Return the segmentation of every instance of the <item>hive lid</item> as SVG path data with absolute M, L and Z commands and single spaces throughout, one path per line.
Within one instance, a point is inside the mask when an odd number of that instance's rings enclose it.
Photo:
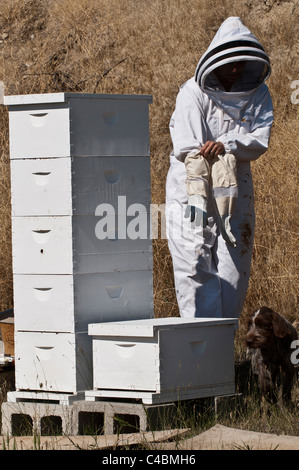
M 4 105 L 12 106 L 13 105 L 29 105 L 38 104 L 61 103 L 66 102 L 70 99 L 107 99 L 130 100 L 144 100 L 152 102 L 152 95 L 139 95 L 105 94 L 74 93 L 50 93 L 48 94 L 39 94 L 17 95 L 10 95 L 4 97 Z
M 88 334 L 91 336 L 123 336 L 154 337 L 156 330 L 162 330 L 178 328 L 193 328 L 197 326 L 205 327 L 208 326 L 217 326 L 230 325 L 237 329 L 238 324 L 238 320 L 234 318 L 192 318 L 170 317 L 165 318 L 159 318 L 123 321 L 119 322 L 94 323 L 88 325 Z

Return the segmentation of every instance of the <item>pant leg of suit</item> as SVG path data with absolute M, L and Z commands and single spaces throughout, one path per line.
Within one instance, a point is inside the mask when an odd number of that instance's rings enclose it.
M 195 226 L 190 220 L 184 217 L 188 196 L 183 189 L 185 176 L 184 168 L 180 176 L 178 171 L 170 169 L 167 177 L 166 208 L 166 215 L 168 243 L 173 262 L 174 280 L 178 305 L 181 317 L 222 317 L 221 286 L 213 256 L 212 249 L 217 237 L 217 228 L 214 219 L 210 216 L 208 225 L 203 231 Z
M 239 193 L 231 220 L 231 224 L 232 232 L 236 238 L 237 242 L 237 247 L 231 247 L 219 236 L 213 248 L 213 254 L 215 263 L 221 284 L 222 306 L 223 317 L 232 317 L 237 318 L 240 316 L 247 293 L 251 269 L 251 265 L 253 246 L 255 224 L 254 201 L 252 179 L 247 165 L 238 164 Z

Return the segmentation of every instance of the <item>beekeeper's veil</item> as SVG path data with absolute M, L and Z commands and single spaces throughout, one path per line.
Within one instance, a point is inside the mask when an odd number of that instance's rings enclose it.
M 196 69 L 195 78 L 200 87 L 204 90 L 215 89 L 219 83 L 213 72 L 216 68 L 227 63 L 237 61 L 245 61 L 247 62 L 242 74 L 233 87 L 231 92 L 240 92 L 254 89 L 264 82 L 269 76 L 271 71 L 269 58 L 260 42 L 249 30 L 238 17 L 230 17 L 224 21 L 218 30 L 208 49 L 201 58 Z
M 201 89 L 233 118 L 239 118 L 239 112 L 246 104 L 252 92 L 263 83 L 270 76 L 271 70 L 270 61 L 268 56 L 260 42 L 249 30 L 242 22 L 239 17 L 230 17 L 224 21 L 218 30 L 206 52 L 202 56 L 198 63 L 195 74 L 195 79 Z M 241 75 L 232 86 L 229 92 L 225 92 L 214 72 L 216 68 L 234 61 L 246 61 L 246 64 Z

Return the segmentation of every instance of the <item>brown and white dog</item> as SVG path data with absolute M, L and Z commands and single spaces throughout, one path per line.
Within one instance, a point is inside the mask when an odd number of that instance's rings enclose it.
M 252 314 L 249 319 L 247 333 L 245 339 L 248 349 L 248 356 L 251 360 L 252 368 L 253 373 L 257 375 L 259 388 L 263 396 L 269 401 L 273 403 L 277 402 L 278 396 L 278 380 L 281 375 L 282 394 L 282 398 L 285 404 L 291 403 L 291 393 L 294 381 L 295 373 L 295 367 L 291 360 L 292 349 L 290 344 L 298 338 L 296 330 L 292 324 L 279 314 L 267 307 L 261 307 Z

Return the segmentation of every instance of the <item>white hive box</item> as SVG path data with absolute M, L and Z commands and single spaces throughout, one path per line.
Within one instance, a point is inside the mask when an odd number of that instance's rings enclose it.
M 123 272 L 82 275 L 14 275 L 14 297 L 15 329 L 19 331 L 39 331 L 59 333 L 66 332 L 73 333 L 77 331 L 87 331 L 89 323 L 129 320 L 148 318 L 153 313 L 152 276 L 151 270 L 145 271 Z
M 235 393 L 234 376 L 234 331 L 238 323 L 237 319 L 208 319 L 161 318 L 122 322 L 90 324 L 88 331 L 93 341 L 93 390 L 85 392 L 86 399 L 92 400 L 100 397 L 137 398 L 148 404 Z
M 10 96 L 4 97 L 4 104 L 9 106 L 10 115 L 9 119 L 10 153 L 12 159 L 21 158 L 29 158 L 79 156 L 149 156 L 148 104 L 153 100 L 150 96 L 128 95 L 113 95 L 69 93 L 53 93 L 55 94 Z
M 150 161 L 147 156 L 137 157 L 80 157 L 21 159 L 11 160 L 12 216 L 51 216 L 94 215 L 99 204 L 111 204 L 117 213 L 126 210 L 131 205 L 136 203 L 143 204 L 148 211 L 151 197 Z M 125 204 L 117 199 L 121 195 L 126 197 Z
M 21 391 L 76 393 L 88 389 L 92 384 L 92 365 L 90 343 L 86 334 L 79 333 L 75 334 L 61 333 L 61 334 L 37 332 L 20 332 L 16 331 L 15 336 L 16 390 Z
M 132 239 L 127 235 L 123 238 L 117 238 L 117 224 L 118 218 L 122 218 L 121 214 L 112 215 L 111 225 L 116 227 L 111 232 L 111 236 L 115 236 L 116 238 L 106 238 L 100 239 L 97 233 L 98 225 L 103 218 L 91 216 L 12 217 L 13 270 L 15 274 L 81 274 L 126 271 L 152 270 L 152 243 L 149 235 L 150 215 L 144 212 L 144 219 L 147 229 L 147 238 Z M 122 227 L 126 229 L 129 220 L 124 213 Z

